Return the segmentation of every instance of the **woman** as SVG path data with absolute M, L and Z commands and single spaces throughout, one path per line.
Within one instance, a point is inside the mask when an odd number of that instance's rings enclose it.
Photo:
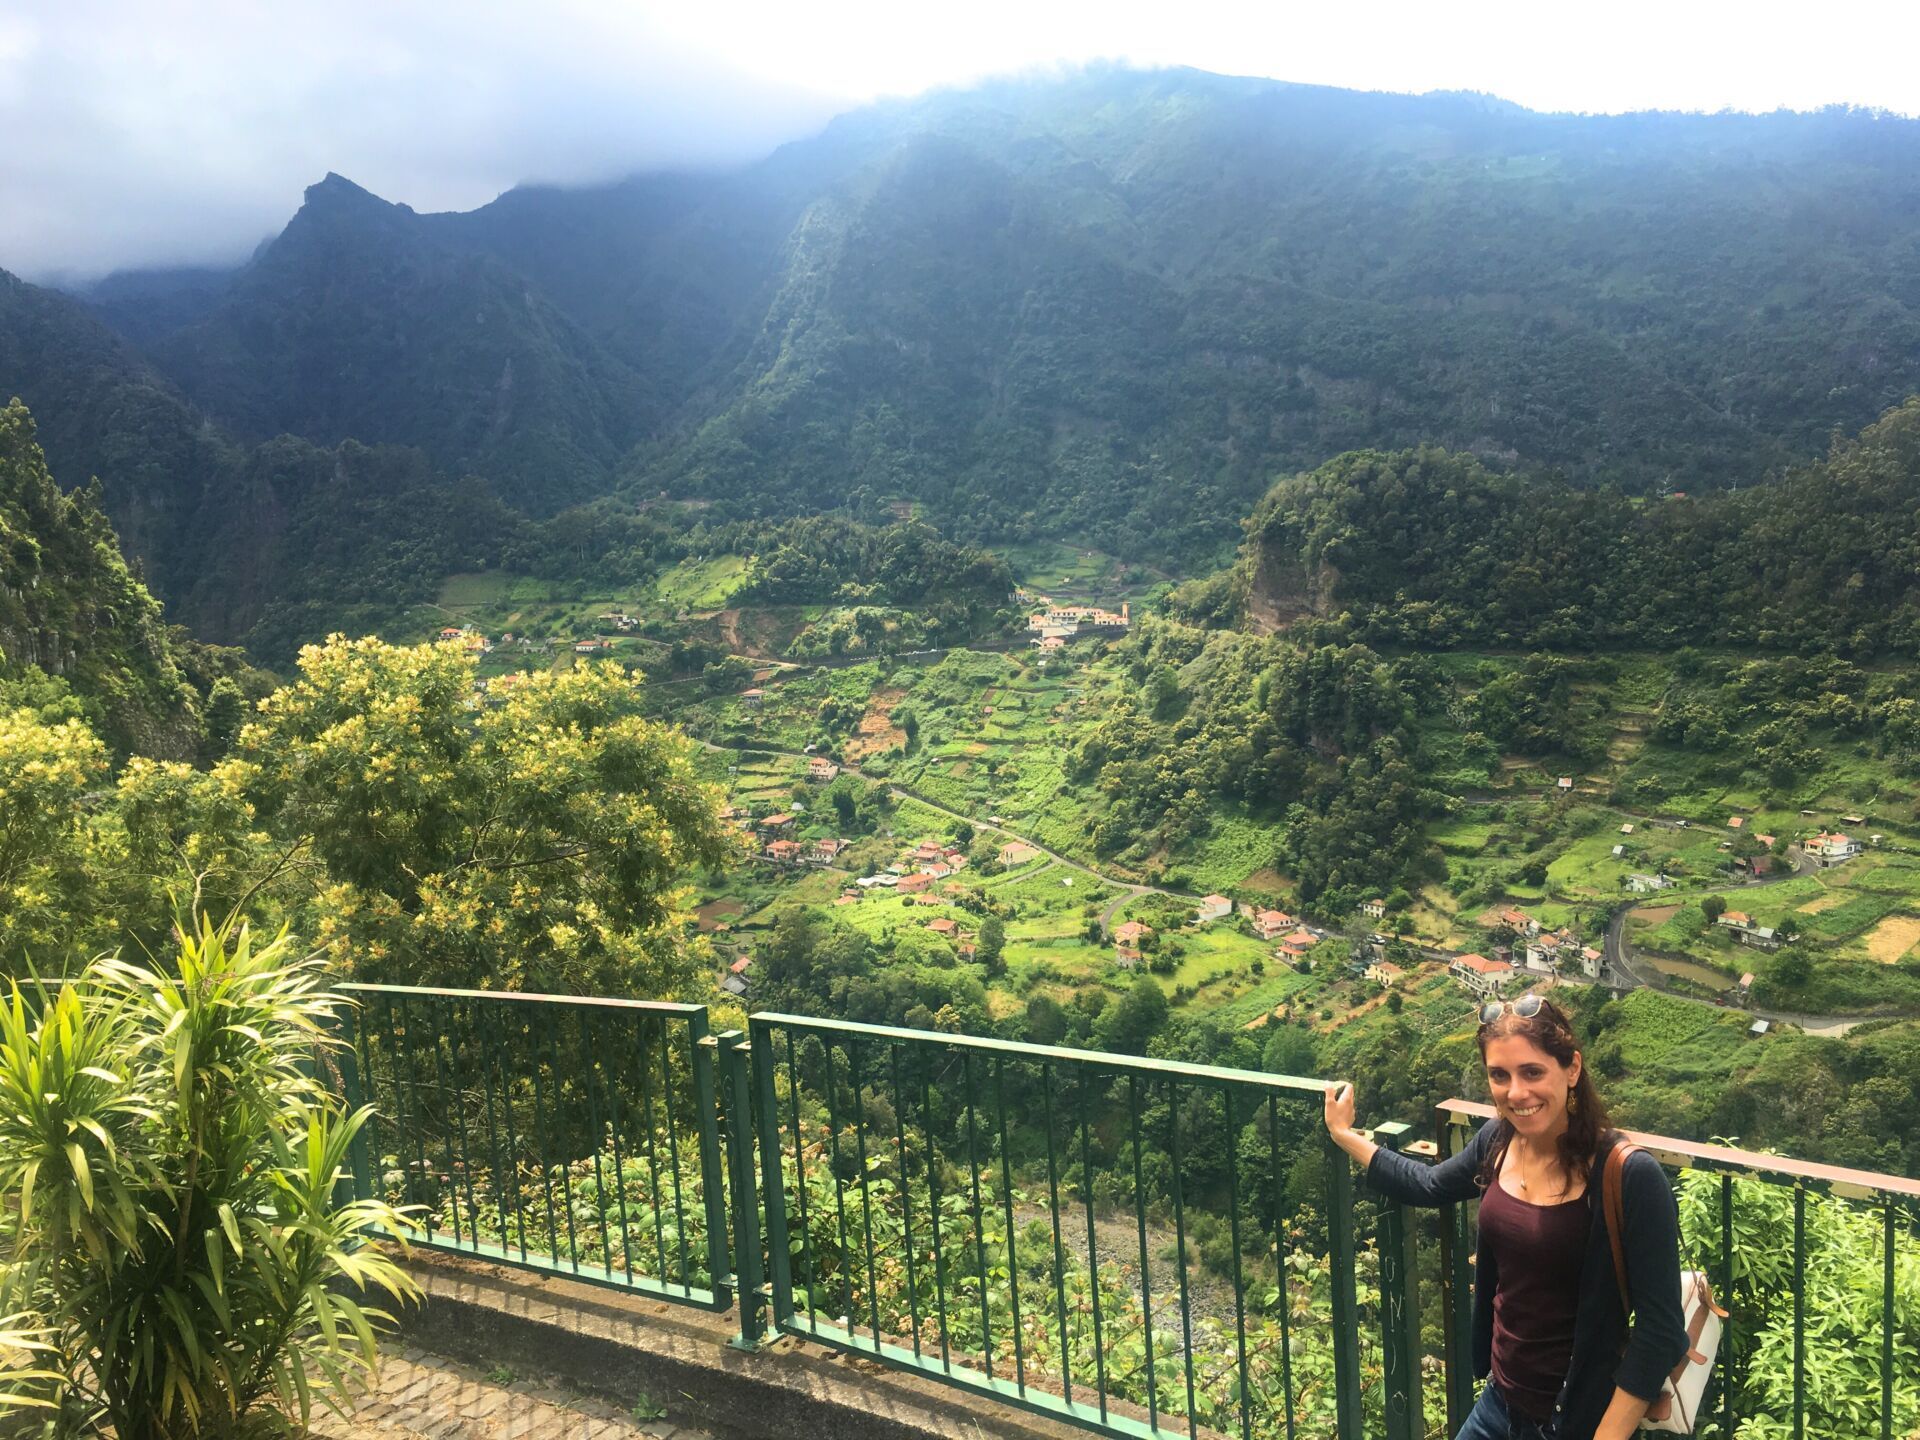
M 1429 1206 L 1480 1198 L 1473 1334 L 1473 1373 L 1488 1382 L 1455 1440 L 1627 1440 L 1688 1348 L 1680 1297 L 1677 1211 L 1670 1183 L 1658 1161 L 1645 1151 L 1628 1156 L 1622 1175 L 1624 1247 L 1633 1323 L 1622 1308 L 1601 1196 L 1606 1155 L 1625 1138 L 1610 1128 L 1563 1011 L 1533 993 L 1515 1001 L 1488 1001 L 1477 1037 L 1497 1118 L 1481 1128 L 1463 1151 L 1432 1167 L 1376 1146 L 1354 1129 L 1354 1087 L 1337 1081 L 1325 1093 L 1325 1121 L 1334 1141 L 1365 1168 L 1368 1184 L 1401 1202 Z

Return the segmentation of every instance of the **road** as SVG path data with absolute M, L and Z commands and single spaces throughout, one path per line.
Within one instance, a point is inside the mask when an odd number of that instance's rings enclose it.
M 1718 1011 L 1728 1008 L 1706 999 L 1680 994 L 1648 980 L 1636 967 L 1626 940 L 1626 925 L 1629 913 L 1642 905 L 1662 903 L 1659 896 L 1640 896 L 1617 907 L 1609 920 L 1603 943 L 1603 965 L 1626 983 L 1615 988 L 1633 988 L 1644 985 L 1661 990 L 1672 998 Z M 1862 1023 L 1888 1016 L 1869 1014 L 1833 1015 L 1808 1015 L 1749 1006 L 1742 1009 L 1755 1018 L 1794 1025 L 1813 1035 L 1843 1036 Z M 1793 869 L 1787 873 L 1739 887 L 1742 891 L 1780 883 L 1799 875 L 1812 874 L 1816 868 L 1804 855 L 1796 854 Z

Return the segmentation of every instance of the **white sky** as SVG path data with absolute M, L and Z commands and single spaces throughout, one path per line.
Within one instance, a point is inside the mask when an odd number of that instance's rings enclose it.
M 332 169 L 418 209 L 471 208 L 524 178 L 578 183 L 662 165 L 730 163 L 754 157 L 860 101 L 1040 66 L 1108 58 L 1376 90 L 1474 89 L 1547 110 L 1807 108 L 1843 101 L 1920 115 L 1920 5 L 1910 0 L 1834 0 L 1816 5 L 1629 0 L 1581 8 L 1548 0 L 1384 0 L 1370 4 L 971 0 L 965 7 L 898 0 L 548 0 L 539 9 L 520 0 L 325 0 L 0 0 L 0 266 L 34 278 L 83 278 L 120 265 L 233 261 L 287 220 L 305 187 Z

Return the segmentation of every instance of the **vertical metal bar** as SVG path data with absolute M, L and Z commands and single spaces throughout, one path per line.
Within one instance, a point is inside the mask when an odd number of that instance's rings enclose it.
M 1896 1208 L 1894 1198 L 1890 1195 L 1885 1198 L 1883 1212 L 1883 1278 L 1881 1356 L 1881 1440 L 1891 1440 L 1893 1403 L 1893 1337 L 1895 1325 L 1895 1278 Z
M 790 1244 L 786 1220 L 786 1202 L 775 1083 L 775 1063 L 770 1025 L 763 1021 L 750 1019 L 750 1042 L 753 1082 L 759 1097 L 758 1108 L 762 1195 L 766 1216 L 767 1257 L 771 1273 L 772 1319 L 776 1331 L 789 1324 L 793 1317 Z M 802 1143 L 795 1125 L 796 1148 Z
M 853 1091 L 864 1235 L 865 1257 L 869 1299 L 869 1318 L 876 1350 L 881 1344 L 880 1317 L 878 1304 L 874 1241 L 871 1207 L 871 1190 L 865 1130 L 865 1109 L 860 1061 L 862 1044 L 857 1038 L 850 1041 L 848 1049 L 849 1072 Z
M 650 1199 L 655 1245 L 656 1278 L 664 1285 L 668 1276 L 668 1260 L 662 1216 L 663 1200 L 659 1174 L 658 1129 L 649 1041 L 649 1017 L 643 1013 L 636 1020 L 635 1033 L 637 1066 L 642 1106 Z
M 988 1288 L 988 1270 L 984 1246 L 984 1223 L 980 1192 L 980 1165 L 978 1150 L 975 1097 L 970 1050 L 962 1049 L 962 1055 L 968 1138 L 968 1153 L 971 1188 L 971 1216 L 975 1245 L 982 1332 L 983 1359 L 987 1378 L 992 1378 L 992 1351 Z
M 424 1185 L 431 1182 L 431 1171 L 426 1158 L 424 1116 L 419 1114 L 419 1098 L 412 1080 L 413 1056 L 409 1054 L 407 1083 L 396 1083 L 396 1092 L 401 1098 L 402 1130 L 411 1129 L 414 1135 L 418 1167 L 416 1172 Z M 407 1027 L 403 1006 L 396 996 L 388 998 L 390 1020 L 399 1019 L 399 1025 L 390 1024 L 389 1033 L 394 1042 L 393 1059 L 395 1078 L 399 1082 L 399 1057 L 408 1050 L 400 1044 L 399 1037 Z M 428 1241 L 432 1242 L 434 1231 L 434 1206 L 428 1205 L 425 1210 L 424 1225 Z M 408 1125 L 406 1118 L 409 1111 L 414 1112 L 414 1123 Z
M 922 1358 L 922 1348 L 913 1229 L 914 1211 L 905 1122 L 906 1097 L 902 1087 L 898 1043 L 889 1042 L 888 1049 L 892 1094 L 896 1123 L 896 1171 L 903 1212 L 902 1241 L 909 1299 L 908 1308 L 914 1358 L 918 1363 Z
M 1282 1385 L 1287 1440 L 1294 1440 L 1296 1428 L 1290 1339 L 1291 1283 L 1289 1271 L 1289 1250 L 1283 1206 L 1282 1179 L 1279 1160 L 1279 1096 L 1275 1094 L 1269 1098 L 1269 1155 L 1274 1247 L 1281 1327 Z
M 586 1042 L 588 1066 L 598 1069 L 601 1079 L 601 1092 L 605 1100 L 613 1151 L 613 1168 L 615 1176 L 614 1202 L 620 1230 L 623 1272 L 627 1283 L 633 1283 L 633 1268 L 630 1219 L 628 1215 L 625 1191 L 626 1180 L 624 1148 L 622 1142 L 621 1112 L 625 1109 L 617 1082 L 618 1070 L 607 1066 L 603 1024 L 595 1023 Z M 583 1033 L 586 1029 L 589 1010 L 582 1008 Z
M 1233 1282 L 1242 1440 L 1251 1440 L 1251 1411 L 1250 1406 L 1251 1376 L 1248 1362 L 1245 1317 L 1245 1288 L 1237 1172 L 1239 1168 L 1234 1088 L 1226 1084 L 1222 1089 L 1228 1164 L 1228 1187 L 1230 1218 L 1230 1236 L 1233 1249 Z
M 725 1173 L 721 1156 L 715 1076 L 718 1043 L 711 1038 L 708 1012 L 702 1008 L 689 1017 L 689 1052 L 694 1087 L 701 1178 L 708 1243 L 709 1286 L 718 1304 L 725 1305 L 730 1297 L 725 1278 L 732 1269 L 727 1240 Z
M 1002 1058 L 996 1055 L 993 1070 L 1001 1167 L 1001 1176 L 1006 1228 L 1006 1262 L 1014 1350 L 1016 1389 L 1023 1394 L 1025 1390 L 1023 1340 L 1019 1303 L 1019 1273 L 1015 1243 L 1010 1161 L 1004 1091 Z
M 766 1334 L 762 1317 L 760 1216 L 754 1193 L 752 1111 L 748 1046 L 739 1030 L 729 1030 L 718 1037 L 722 1090 L 726 1103 L 728 1174 L 730 1183 L 733 1230 L 734 1290 L 740 1318 L 740 1331 L 731 1343 L 737 1348 L 752 1351 Z
M 843 1310 L 841 1321 L 851 1338 L 855 1323 L 855 1311 L 852 1284 L 852 1268 L 844 1202 L 844 1187 L 839 1174 L 839 1126 L 833 1058 L 833 1047 L 830 1037 L 821 1037 L 825 1068 L 824 1088 L 828 1115 L 828 1175 L 833 1185 L 838 1235 L 838 1262 L 840 1267 L 843 1297 Z
M 802 1257 L 806 1268 L 806 1287 L 808 1323 L 810 1329 L 817 1334 L 816 1293 L 819 1267 L 814 1253 L 809 1215 L 804 1159 L 805 1143 L 800 1106 L 800 1089 L 794 1031 L 789 1027 L 786 1032 L 786 1043 L 789 1089 L 796 1172 L 796 1192 L 801 1230 Z M 767 1051 L 771 1054 L 770 1034 Z
M 1455 1203 L 1444 1207 L 1441 1226 L 1443 1281 L 1446 1293 L 1442 1309 L 1448 1429 L 1458 1431 L 1476 1403 L 1470 1351 L 1472 1328 L 1469 1221 L 1465 1203 Z M 1442 1157 L 1450 1157 L 1464 1148 L 1465 1124 L 1443 1115 L 1439 1123 L 1439 1141 Z
M 1734 1182 L 1731 1174 L 1722 1173 L 1720 1187 L 1721 1251 L 1723 1262 L 1723 1298 L 1730 1309 L 1732 1304 L 1734 1275 L 1733 1262 L 1733 1224 Z M 1719 1358 L 1722 1416 L 1721 1434 L 1724 1440 L 1731 1440 L 1735 1433 L 1733 1409 L 1733 1363 L 1734 1353 L 1732 1328 L 1730 1324 L 1723 1329 L 1721 1352 Z
M 536 1153 L 541 1173 L 547 1225 L 546 1252 L 551 1261 L 559 1263 L 558 1224 L 553 1201 L 552 1167 L 548 1158 L 550 1151 L 548 1140 L 548 1108 L 545 1098 L 546 1087 L 541 1083 L 541 1067 L 535 1034 L 535 1012 L 528 1010 L 526 1032 L 528 1061 L 535 1092 L 534 1114 Z
M 1041 1078 L 1053 1243 L 1057 1317 L 1060 1341 L 1060 1366 L 1064 1402 L 1072 1404 L 1071 1374 L 1072 1354 L 1069 1339 L 1064 1289 L 1064 1258 L 1054 1120 L 1051 1101 L 1053 1084 L 1051 1065 L 1042 1061 Z
M 1153 1319 L 1146 1224 L 1139 1095 L 1137 1074 L 1129 1073 L 1127 1079 L 1129 1102 L 1129 1123 L 1134 1165 L 1134 1201 L 1137 1222 L 1142 1300 L 1142 1316 L 1145 1364 L 1148 1388 L 1149 1428 L 1158 1430 L 1157 1374 L 1153 1354 Z
M 666 1119 L 668 1147 L 674 1205 L 675 1228 L 679 1267 L 679 1284 L 685 1294 L 691 1292 L 691 1272 L 687 1241 L 687 1224 L 678 1141 L 677 1102 L 673 1086 L 667 1020 L 663 1015 L 659 1022 L 662 1109 Z
M 1380 1283 L 1383 1360 L 1384 1417 L 1387 1440 L 1419 1440 L 1425 1427 L 1420 1395 L 1416 1232 L 1404 1205 L 1392 1199 L 1383 1202 L 1379 1211 L 1377 1243 L 1380 1260 Z M 1399 1122 L 1387 1122 L 1374 1129 L 1375 1142 L 1396 1153 L 1402 1149 L 1411 1127 Z
M 371 1106 L 371 1071 L 363 1062 L 365 1039 L 362 1010 L 358 1004 L 342 998 L 340 1009 L 334 1012 L 335 1026 L 351 1024 L 351 1038 L 339 1053 L 343 1104 L 348 1116 L 365 1107 L 368 1113 L 349 1148 L 350 1177 L 354 1199 L 367 1199 L 373 1196 L 373 1165 L 379 1157 L 375 1146 L 377 1113 Z
M 1176 1249 L 1182 1328 L 1182 1349 L 1186 1391 L 1187 1416 L 1190 1440 L 1197 1440 L 1197 1428 L 1187 1253 L 1185 1246 L 1183 1186 L 1183 1165 L 1179 1129 L 1179 1095 L 1176 1081 L 1170 1076 L 1167 1082 L 1168 1119 L 1173 1197 L 1176 1228 Z
M 1351 1174 L 1346 1154 L 1335 1146 L 1330 1135 L 1323 1136 L 1328 1183 L 1329 1252 L 1337 1433 L 1341 1440 L 1361 1440 L 1362 1420 Z
M 936 1314 L 939 1331 L 942 1365 L 947 1372 L 951 1372 L 951 1358 L 945 1299 L 945 1274 L 942 1244 L 943 1216 L 939 1193 L 938 1164 L 934 1117 L 931 1101 L 930 1074 L 933 1050 L 931 1046 L 923 1046 L 921 1070 L 922 1112 L 926 1138 L 930 1212 L 932 1221 L 932 1238 L 936 1285 Z
M 1091 1305 L 1097 1399 L 1102 1423 L 1108 1419 L 1107 1383 L 1102 1325 L 1103 1294 L 1100 1283 L 1100 1271 L 1097 1253 L 1093 1195 L 1093 1176 L 1088 1109 L 1088 1095 L 1091 1088 L 1091 1075 L 1085 1075 L 1079 1088 L 1078 1103 L 1082 1166 L 1082 1196 L 1085 1214 L 1085 1235 L 1088 1257 L 1089 1290 Z
M 1806 1193 L 1804 1183 L 1795 1182 L 1793 1198 L 1794 1221 L 1793 1314 L 1793 1431 L 1795 1440 L 1805 1440 L 1805 1375 L 1804 1352 L 1805 1306 L 1805 1213 Z
M 455 1245 L 464 1244 L 461 1222 L 458 1169 L 453 1157 L 453 1126 L 450 1122 L 452 1106 L 441 1049 L 438 1022 L 432 1024 L 429 1038 L 433 1056 L 434 1079 L 441 1096 L 441 1149 L 447 1160 L 446 1191 L 449 1202 Z M 421 1007 L 430 1015 L 435 1011 L 435 1001 L 424 1000 Z
M 508 1058 L 506 1011 L 495 1011 L 493 1017 L 494 1049 L 500 1060 L 502 1118 L 506 1132 L 508 1165 L 519 1249 L 522 1262 L 527 1260 L 525 1207 L 518 1183 L 519 1171 L 519 1154 L 517 1130 L 514 1119 L 513 1078 L 506 1067 Z
M 454 1111 L 460 1150 L 460 1177 L 466 1189 L 469 1243 L 479 1242 L 479 1216 L 473 1188 L 471 1155 L 465 1115 L 465 1088 L 458 1057 L 458 1042 L 454 1024 L 458 1013 L 451 1001 L 443 1001 L 439 1007 L 446 1033 L 448 1072 L 452 1088 L 449 1092 L 449 1106 Z M 436 1056 L 440 1049 L 436 1040 Z
M 492 1022 L 498 1002 L 475 1003 L 473 1011 L 476 1030 L 479 1034 L 478 1059 L 484 1104 L 489 1156 L 502 1253 L 506 1253 L 511 1243 L 512 1233 L 509 1222 L 508 1199 L 515 1188 L 513 1173 L 502 1161 L 492 1079 L 497 1050 L 491 1039 Z
M 561 1102 L 565 1093 L 558 1058 L 553 1002 L 541 1002 L 540 1007 L 542 1015 L 554 1096 L 553 1113 L 564 1124 Z M 571 1164 L 566 1157 L 566 1136 L 564 1130 L 559 1139 L 562 1154 L 561 1180 L 569 1259 L 575 1274 L 579 1271 L 579 1254 L 574 1222 L 574 1205 L 571 1184 Z
M 601 1156 L 603 1137 L 596 1081 L 597 1060 L 587 1019 L 590 1007 L 580 1006 L 577 1010 L 581 1046 L 580 1068 L 588 1106 L 590 1144 L 595 1190 L 594 1214 L 598 1224 L 604 1274 L 610 1280 L 613 1275 L 612 1243 L 608 1225 L 608 1200 Z

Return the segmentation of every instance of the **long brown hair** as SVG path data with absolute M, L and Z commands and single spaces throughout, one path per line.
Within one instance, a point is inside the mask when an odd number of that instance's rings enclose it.
M 1557 1160 L 1564 1176 L 1583 1175 L 1594 1161 L 1611 1129 L 1610 1117 L 1593 1084 L 1590 1067 L 1584 1064 L 1569 1096 L 1568 1126 L 1557 1141 Z M 1507 1008 L 1495 1020 L 1481 1025 L 1476 1038 L 1484 1063 L 1487 1046 L 1495 1039 L 1514 1037 L 1525 1039 L 1566 1067 L 1571 1067 L 1579 1049 L 1568 1017 L 1552 1001 L 1543 999 L 1538 1013 L 1526 1018 Z M 1492 1183 L 1512 1134 L 1511 1123 L 1501 1119 L 1508 1133 L 1489 1149 L 1478 1178 L 1483 1189 Z

